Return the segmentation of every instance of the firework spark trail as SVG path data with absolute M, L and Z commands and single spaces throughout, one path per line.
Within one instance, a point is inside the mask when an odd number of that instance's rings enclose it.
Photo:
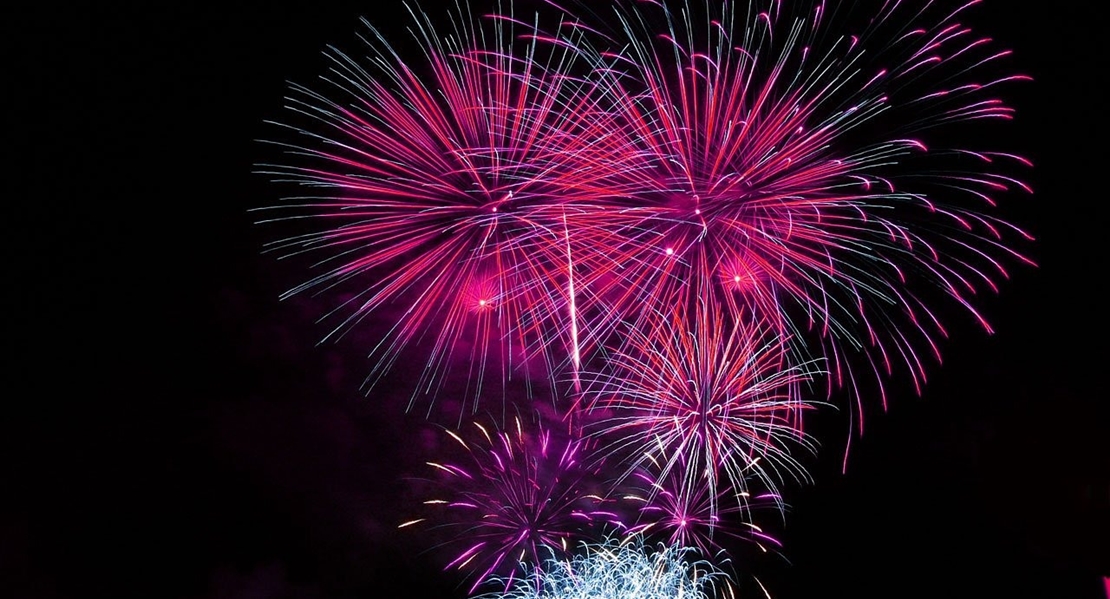
M 342 336 L 367 317 L 394 321 L 370 354 L 377 361 L 366 384 L 371 388 L 411 343 L 431 347 L 414 392 L 435 396 L 454 363 L 464 360 L 471 364 L 467 395 L 474 411 L 496 360 L 502 363 L 502 383 L 516 369 L 541 371 L 548 377 L 568 360 L 552 351 L 566 335 L 576 363 L 579 356 L 574 298 L 572 246 L 591 243 L 587 230 L 575 222 L 593 198 L 581 172 L 564 167 L 561 160 L 584 152 L 585 137 L 577 134 L 564 116 L 589 100 L 588 83 L 568 75 L 575 56 L 558 48 L 541 56 L 534 40 L 522 48 L 513 29 L 521 25 L 508 16 L 486 19 L 486 30 L 460 19 L 453 34 L 440 38 L 426 17 L 413 13 L 429 72 L 408 65 L 375 28 L 364 39 L 373 52 L 369 60 L 358 60 L 332 48 L 327 54 L 332 66 L 324 80 L 328 94 L 292 84 L 287 106 L 298 125 L 282 125 L 300 140 L 275 143 L 286 151 L 283 164 L 263 165 L 260 172 L 310 190 L 275 208 L 297 212 L 281 219 L 318 222 L 319 229 L 271 244 L 275 252 L 316 255 L 322 273 L 287 293 L 346 291 L 352 295 L 325 318 L 340 321 L 328 338 Z M 469 355 L 454 355 L 471 342 Z M 531 365 L 537 355 L 543 366 Z
M 636 539 L 620 542 L 611 540 L 585 545 L 581 554 L 566 560 L 554 558 L 533 566 L 535 575 L 530 579 L 518 581 L 508 592 L 482 595 L 482 599 L 708 599 L 712 597 L 735 597 L 735 593 L 725 574 L 711 563 L 697 559 L 690 549 L 673 546 L 661 546 L 653 550 Z
M 590 456 L 595 444 L 591 441 L 559 437 L 542 426 L 525 426 L 518 417 L 513 428 L 502 430 L 474 422 L 470 435 L 445 431 L 463 450 L 465 459 L 429 463 L 439 474 L 438 486 L 444 495 L 425 501 L 426 505 L 444 509 L 433 518 L 451 538 L 444 543 L 464 546 L 446 566 L 466 572 L 473 577 L 471 592 L 492 577 L 501 576 L 511 580 L 521 574 L 517 569 L 520 563 L 538 564 L 549 552 L 562 556 L 574 543 L 591 538 L 605 526 L 616 530 L 624 527 L 616 513 L 605 509 L 605 501 L 598 493 L 601 489 L 599 465 Z M 422 523 L 426 519 L 417 519 L 401 524 L 402 528 Z
M 723 309 L 710 299 L 701 299 L 689 305 L 680 304 L 656 316 L 645 328 L 630 328 L 620 350 L 613 352 L 603 372 L 589 374 L 584 392 L 590 412 L 598 415 L 589 426 L 590 433 L 602 440 L 608 456 L 627 466 L 625 477 L 650 464 L 658 464 L 657 473 L 661 481 L 677 472 L 687 490 L 700 487 L 710 490 L 711 516 L 716 517 L 716 491 L 730 485 L 736 498 L 745 497 L 753 480 L 777 498 L 777 484 L 787 478 L 806 480 L 805 470 L 791 452 L 797 449 L 814 451 L 814 443 L 802 430 L 802 413 L 814 406 L 803 400 L 803 388 L 821 372 L 815 363 L 792 364 L 787 357 L 785 340 L 764 321 L 739 319 L 728 323 Z
M 1032 263 L 1007 244 L 1029 235 L 983 210 L 996 206 L 998 194 L 1031 189 L 1005 172 L 1029 162 L 1012 154 L 946 146 L 943 131 L 955 123 L 1012 119 L 1012 108 L 986 95 L 1002 84 L 1029 78 L 1018 74 L 990 75 L 1008 55 L 955 20 L 971 3 L 949 12 L 928 1 L 914 14 L 899 2 L 887 2 L 854 34 L 833 35 L 852 23 L 823 1 L 791 18 L 781 3 L 725 3 L 713 14 L 704 6 L 686 3 L 673 12 L 657 1 L 616 8 L 617 30 L 575 47 L 593 67 L 603 96 L 595 119 L 606 123 L 607 136 L 596 143 L 594 159 L 616 164 L 600 170 L 610 188 L 606 240 L 609 260 L 621 270 L 604 293 L 612 312 L 640 327 L 652 312 L 682 299 L 701 281 L 717 281 L 711 292 L 735 311 L 757 310 L 793 339 L 795 361 L 828 356 L 831 372 L 829 393 L 847 386 L 862 419 L 859 362 L 872 372 L 885 407 L 885 379 L 902 366 L 919 392 L 926 376 L 926 352 L 939 361 L 938 339 L 948 333 L 931 307 L 938 291 L 970 312 L 989 332 L 990 328 L 971 300 L 981 290 L 997 291 L 996 279 L 1009 277 L 1004 262 Z
M 569 226 L 564 214 L 564 231 L 566 240 L 568 281 L 567 285 L 568 305 L 568 315 L 570 328 L 571 348 L 571 361 L 574 391 L 576 395 L 581 393 L 581 384 L 579 372 L 581 365 L 581 356 L 578 337 L 577 306 L 576 295 L 574 285 L 574 263 L 570 240 Z
M 781 513 L 782 499 L 774 494 L 762 493 L 753 496 L 748 492 L 738 492 L 730 486 L 719 481 L 719 488 L 711 488 L 705 484 L 689 485 L 688 466 L 681 463 L 665 476 L 659 476 L 664 464 L 652 461 L 633 474 L 623 486 L 622 499 L 637 504 L 638 516 L 626 534 L 641 535 L 649 539 L 660 537 L 669 546 L 696 547 L 703 555 L 723 555 L 728 551 L 722 540 L 736 540 L 753 544 L 763 552 L 778 551 L 782 543 L 768 534 L 755 522 L 754 513 L 765 510 Z

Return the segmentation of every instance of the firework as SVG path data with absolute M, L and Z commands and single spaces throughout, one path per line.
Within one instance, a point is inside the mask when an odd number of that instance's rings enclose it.
M 818 355 L 829 359 L 831 389 L 848 386 L 860 401 L 859 363 L 874 374 L 884 406 L 883 380 L 902 364 L 918 391 L 925 378 L 927 356 L 941 359 L 936 339 L 948 333 L 930 306 L 947 296 L 990 330 L 972 301 L 981 290 L 996 290 L 1009 262 L 1030 262 L 1008 245 L 1029 236 L 990 213 L 1000 195 L 1030 188 L 1007 173 L 1029 164 L 1021 157 L 980 148 L 952 147 L 947 131 L 1011 119 L 1013 110 L 991 95 L 1000 85 L 1029 78 L 1005 71 L 1007 55 L 957 21 L 972 2 L 946 11 L 938 2 L 886 2 L 860 20 L 855 3 L 770 1 L 707 4 L 617 3 L 609 29 L 602 14 L 596 29 L 610 32 L 575 46 L 595 68 L 598 115 L 614 133 L 595 143 L 596 157 L 620 166 L 601 170 L 609 189 L 608 255 L 617 273 L 603 292 L 615 313 L 642 329 L 654 311 L 708 292 L 734 313 L 754 310 L 791 339 L 797 363 Z
M 768 534 L 755 521 L 755 513 L 762 511 L 780 511 L 783 504 L 780 497 L 771 493 L 738 492 L 726 483 L 718 481 L 719 488 L 711 488 L 702 481 L 692 486 L 686 474 L 690 466 L 681 463 L 664 476 L 660 476 L 662 463 L 652 462 L 633 474 L 623 486 L 622 499 L 637 506 L 637 516 L 627 533 L 642 535 L 646 538 L 657 538 L 668 545 L 690 547 L 695 547 L 704 555 L 720 555 L 728 553 L 728 547 L 735 541 L 750 543 L 763 552 L 778 551 L 782 543 Z
M 370 58 L 360 60 L 333 48 L 326 53 L 331 65 L 318 90 L 294 84 L 287 99 L 289 140 L 274 143 L 285 151 L 280 162 L 258 169 L 277 181 L 296 184 L 302 191 L 274 209 L 294 212 L 272 220 L 317 223 L 316 228 L 272 244 L 273 252 L 314 255 L 319 274 L 286 294 L 327 291 L 344 298 L 325 319 L 338 323 L 327 338 L 339 338 L 367 318 L 376 325 L 365 330 L 388 331 L 370 342 L 375 363 L 367 383 L 371 387 L 411 344 L 427 350 L 414 392 L 434 396 L 454 373 L 465 373 L 467 391 L 458 395 L 473 402 L 489 392 L 489 382 L 504 384 L 517 371 L 526 381 L 551 374 L 567 363 L 577 366 L 579 351 L 575 280 L 577 246 L 590 243 L 588 206 L 594 192 L 583 182 L 583 173 L 564 164 L 568 157 L 582 154 L 587 139 L 566 116 L 587 100 L 589 84 L 565 74 L 574 65 L 574 53 L 557 49 L 543 54 L 535 41 L 521 42 L 511 15 L 478 19 L 460 14 L 453 32 L 440 36 L 424 15 L 413 12 L 416 40 L 424 47 L 424 61 L 414 66 L 404 61 L 379 31 L 367 25 Z
M 790 364 L 783 338 L 762 320 L 727 322 L 725 310 L 709 299 L 688 306 L 681 304 L 655 316 L 645 328 L 630 329 L 621 348 L 610 356 L 604 373 L 590 374 L 586 394 L 589 410 L 597 418 L 588 425 L 605 446 L 609 455 L 630 466 L 626 473 L 650 465 L 661 481 L 678 473 L 683 494 L 702 486 L 709 490 L 710 512 L 715 517 L 717 491 L 730 485 L 737 500 L 746 497 L 752 480 L 774 495 L 777 483 L 785 478 L 805 479 L 804 468 L 791 453 L 793 449 L 814 450 L 812 442 L 802 430 L 802 413 L 812 406 L 801 398 L 804 386 L 819 372 L 815 364 Z
M 502 430 L 476 423 L 466 436 L 449 430 L 445 433 L 464 451 L 460 459 L 429 464 L 438 472 L 437 486 L 441 495 L 424 502 L 436 511 L 426 520 L 438 523 L 437 528 L 449 538 L 452 545 L 462 547 L 446 567 L 463 571 L 473 578 L 471 592 L 492 576 L 498 575 L 511 580 L 520 574 L 517 567 L 522 563 L 536 564 L 549 555 L 561 555 L 580 540 L 589 539 L 604 527 L 622 528 L 617 515 L 606 510 L 598 482 L 600 466 L 591 459 L 592 442 L 558 436 L 543 426 L 526 426 L 517 418 L 512 429 Z M 404 523 L 402 528 L 422 523 L 422 519 Z
M 585 545 L 582 554 L 567 560 L 551 559 L 535 569 L 533 578 L 519 581 L 511 590 L 504 593 L 482 595 L 484 599 L 607 599 L 707 599 L 718 596 L 735 596 L 726 575 L 707 561 L 695 559 L 690 549 L 673 546 L 662 546 L 653 550 L 637 540 L 619 542 L 612 541 Z

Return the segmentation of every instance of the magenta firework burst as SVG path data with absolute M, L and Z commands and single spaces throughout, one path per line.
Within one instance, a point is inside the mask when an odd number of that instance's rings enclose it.
M 1008 53 L 959 22 L 972 4 L 887 0 L 859 19 L 861 3 L 756 1 L 682 4 L 648 0 L 615 5 L 613 26 L 577 47 L 596 68 L 599 115 L 612 132 L 593 146 L 615 166 L 600 170 L 610 188 L 609 255 L 621 273 L 606 292 L 614 312 L 633 322 L 692 293 L 711 293 L 734 311 L 755 310 L 792 339 L 800 356 L 828 357 L 832 387 L 847 387 L 859 396 L 857 369 L 861 363 L 881 384 L 902 365 L 918 390 L 925 378 L 927 357 L 941 358 L 935 338 L 948 334 L 932 304 L 948 296 L 989 329 L 973 298 L 1007 275 L 1006 264 L 1030 261 L 1006 244 L 1029 236 L 992 213 L 1000 195 L 1030 188 L 1009 173 L 1028 165 L 1027 159 L 981 146 L 978 137 L 952 134 L 956 125 L 988 131 L 990 122 L 1012 119 L 1013 110 L 992 94 L 1005 84 L 1029 78 L 1007 68 Z
M 588 153 L 589 137 L 577 134 L 579 105 L 590 100 L 589 83 L 562 74 L 574 63 L 574 54 L 563 48 L 520 42 L 510 16 L 489 16 L 474 24 L 461 17 L 450 35 L 439 36 L 426 16 L 414 12 L 417 41 L 424 46 L 424 63 L 409 65 L 378 30 L 368 26 L 366 40 L 373 56 L 362 60 L 333 49 L 326 52 L 331 66 L 317 88 L 294 84 L 287 99 L 289 116 L 282 125 L 291 140 L 275 143 L 286 151 L 281 162 L 260 169 L 277 180 L 297 184 L 302 191 L 272 210 L 286 211 L 276 219 L 315 224 L 315 228 L 272 244 L 276 252 L 314 255 L 319 274 L 288 293 L 329 290 L 343 298 L 330 317 L 337 324 L 330 336 L 340 336 L 367 318 L 374 324 L 366 329 L 387 332 L 370 342 L 376 362 L 368 383 L 372 385 L 411 344 L 424 348 L 425 364 L 414 391 L 434 396 L 451 372 L 465 372 L 467 392 L 458 395 L 475 402 L 505 386 L 488 387 L 494 371 L 503 379 L 521 371 L 525 378 L 550 375 L 561 365 L 578 361 L 575 276 L 576 247 L 594 241 L 584 233 L 596 191 L 582 184 L 584 173 L 565 164 L 567 157 Z
M 448 539 L 445 543 L 458 548 L 447 567 L 460 569 L 473 577 L 471 592 L 492 576 L 513 578 L 519 575 L 520 564 L 538 564 L 551 555 L 562 556 L 578 542 L 591 539 L 607 527 L 613 529 L 622 527 L 616 515 L 606 509 L 600 482 L 601 466 L 590 455 L 595 442 L 557 434 L 542 426 L 523 424 L 518 417 L 507 429 L 476 423 L 466 431 L 445 430 L 456 450 L 462 448 L 460 458 L 429 463 L 438 474 L 435 480 L 440 494 L 424 502 L 438 512 L 428 518 Z M 419 518 L 401 525 L 407 527 L 425 521 Z

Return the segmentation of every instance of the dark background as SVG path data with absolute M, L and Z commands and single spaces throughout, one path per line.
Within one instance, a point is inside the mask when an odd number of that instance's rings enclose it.
M 0 527 L 0 595 L 39 599 L 80 597 L 217 598 L 464 597 L 454 573 L 442 573 L 417 536 L 395 531 L 410 502 L 403 479 L 424 461 L 411 439 L 425 427 L 389 394 L 364 399 L 357 390 L 368 364 L 352 344 L 315 346 L 324 331 L 312 322 L 323 307 L 306 298 L 280 303 L 276 295 L 303 275 L 259 254 L 265 236 L 245 210 L 272 202 L 275 190 L 251 172 L 266 119 L 279 115 L 286 80 L 311 81 L 324 65 L 319 52 L 330 43 L 355 50 L 360 15 L 404 38 L 395 0 L 380 3 L 317 2 L 279 9 L 262 2 L 233 9 L 14 7 L 4 78 L 8 107 L 5 284 L 9 380 L 4 403 Z M 1031 251 L 1041 268 L 1017 268 L 998 298 L 984 298 L 984 310 L 999 332 L 992 337 L 959 320 L 922 399 L 902 392 L 887 414 L 872 414 L 865 437 L 856 440 L 847 474 L 840 474 L 841 437 L 826 438 L 826 450 L 811 464 L 816 485 L 787 489 L 786 557 L 758 572 L 775 597 L 899 596 L 1101 598 L 1101 575 L 1110 575 L 1110 480 L 1106 380 L 1105 98 L 1106 54 L 1095 28 L 1102 16 L 1076 3 L 1023 3 L 995 0 L 974 12 L 976 25 L 1016 52 L 1016 62 L 1037 79 L 1006 94 L 1018 110 L 1011 146 L 1035 160 L 1035 197 L 1014 196 L 1006 214 L 1039 236 Z

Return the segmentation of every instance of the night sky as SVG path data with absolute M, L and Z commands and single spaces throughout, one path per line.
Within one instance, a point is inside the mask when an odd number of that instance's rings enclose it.
M 5 399 L 0 537 L 0 595 L 16 598 L 278 598 L 465 597 L 466 591 L 416 533 L 396 530 L 416 502 L 406 481 L 429 458 L 418 451 L 429 427 L 420 413 L 404 414 L 407 376 L 402 368 L 367 398 L 358 388 L 370 365 L 359 339 L 316 345 L 327 330 L 313 321 L 330 304 L 307 296 L 283 302 L 277 296 L 307 274 L 260 253 L 272 232 L 254 225 L 247 209 L 274 203 L 277 190 L 252 172 L 268 120 L 280 116 L 286 80 L 311 82 L 324 66 L 321 52 L 328 43 L 357 52 L 360 15 L 405 41 L 399 1 L 313 2 L 279 10 L 264 2 L 235 8 L 42 8 L 15 10 L 16 46 L 7 71 L 10 170 L 18 189 L 6 193 L 9 376 Z M 973 14 L 976 27 L 1016 52 L 1015 63 L 1037 80 L 1004 93 L 1019 112 L 1002 145 L 1034 160 L 1034 196 L 1011 195 L 1003 213 L 1039 237 L 1030 251 L 1040 268 L 1016 268 L 999 295 L 981 301 L 997 333 L 991 336 L 954 312 L 944 354 L 921 398 L 900 387 L 887 414 L 875 410 L 842 475 L 843 414 L 824 414 L 815 423 L 825 447 L 809 463 L 816 485 L 786 487 L 785 560 L 768 559 L 757 572 L 777 599 L 885 596 L 1104 598 L 1101 575 L 1110 575 L 1110 423 L 1107 417 L 1105 172 L 1105 48 L 1098 40 L 1101 16 L 1074 3 L 990 1 Z M 437 22 L 447 14 L 424 3 Z

